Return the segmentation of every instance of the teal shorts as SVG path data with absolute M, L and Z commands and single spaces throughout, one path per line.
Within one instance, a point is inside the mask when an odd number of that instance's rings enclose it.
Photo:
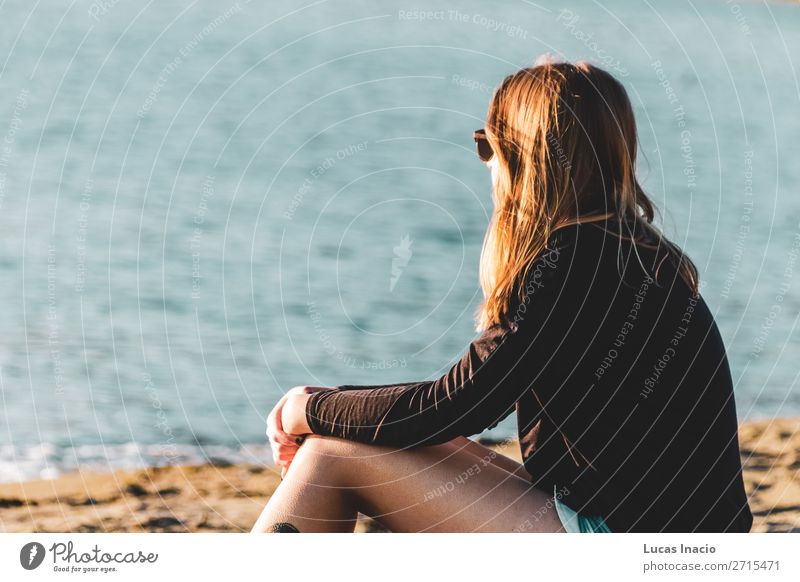
M 561 496 L 556 487 L 554 490 L 554 502 L 557 513 L 567 533 L 612 533 L 601 516 L 587 516 L 576 512 L 560 500 Z

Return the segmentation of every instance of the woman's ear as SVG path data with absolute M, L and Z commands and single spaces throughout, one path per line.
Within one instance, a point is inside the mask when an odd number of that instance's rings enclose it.
M 497 181 L 499 169 L 499 165 L 498 161 L 497 156 L 493 156 L 486 164 L 491 172 L 492 182 L 494 185 Z

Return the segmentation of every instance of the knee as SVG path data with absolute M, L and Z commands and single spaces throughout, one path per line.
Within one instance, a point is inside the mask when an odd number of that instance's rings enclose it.
M 373 445 L 331 437 L 319 436 L 309 436 L 298 452 L 298 458 L 302 452 L 304 457 L 317 465 L 321 464 L 330 467 L 345 467 L 348 471 L 364 464 L 371 465 L 380 462 L 388 453 L 399 452 L 389 447 Z
M 407 454 L 411 451 L 422 451 L 435 448 L 460 449 L 464 446 L 462 442 L 456 439 L 444 443 L 410 449 L 404 449 L 386 446 L 368 444 L 332 437 L 314 435 L 307 438 L 300 450 L 306 449 L 311 454 L 328 458 L 337 461 L 372 461 L 376 462 L 391 454 L 394 459 L 399 455 Z
M 369 445 L 332 437 L 312 435 L 307 438 L 299 450 L 305 450 L 308 454 L 329 459 L 334 462 L 338 462 L 362 456 Z
M 313 474 L 324 475 L 326 482 L 344 485 L 354 473 L 358 473 L 357 466 L 363 461 L 366 449 L 370 446 L 332 437 L 312 436 L 307 438 L 300 448 L 292 464 L 304 465 Z
M 322 466 L 328 469 L 347 463 L 352 456 L 353 448 L 348 441 L 330 437 L 314 436 L 309 436 L 301 446 L 295 458 L 295 462 L 305 463 L 306 462 L 313 463 L 316 468 Z

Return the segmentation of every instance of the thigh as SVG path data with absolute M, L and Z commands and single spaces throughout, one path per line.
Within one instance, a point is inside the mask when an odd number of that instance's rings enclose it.
M 305 443 L 320 448 L 324 454 L 340 455 L 348 460 L 342 478 L 343 484 L 354 498 L 360 511 L 376 519 L 392 531 L 413 532 L 499 532 L 530 531 L 555 532 L 562 528 L 554 507 L 552 496 L 533 487 L 528 480 L 510 472 L 496 463 L 497 453 L 484 447 L 480 449 L 453 442 L 442 445 L 401 450 L 324 438 L 316 443 Z
M 450 442 L 454 445 L 505 470 L 529 481 L 530 477 L 522 464 L 514 459 L 501 453 L 499 449 L 505 448 L 505 444 L 497 448 L 490 448 L 478 442 L 465 437 L 459 437 Z

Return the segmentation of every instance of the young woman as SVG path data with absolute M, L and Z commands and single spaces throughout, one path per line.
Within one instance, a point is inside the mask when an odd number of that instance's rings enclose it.
M 637 135 L 632 107 L 623 86 L 608 73 L 588 64 L 546 63 L 509 75 L 493 94 L 485 127 L 475 133 L 479 156 L 491 168 L 495 206 L 482 251 L 480 270 L 484 299 L 477 318 L 481 335 L 448 373 L 435 380 L 383 386 L 296 387 L 280 400 L 268 418 L 268 435 L 284 476 L 253 531 L 293 532 L 352 531 L 358 511 L 373 517 L 392 531 L 595 531 L 749 531 L 752 520 L 743 486 L 732 383 L 723 343 L 713 317 L 698 292 L 698 275 L 692 262 L 653 226 L 654 206 L 636 179 Z M 516 409 L 523 466 L 467 438 L 495 425 Z

